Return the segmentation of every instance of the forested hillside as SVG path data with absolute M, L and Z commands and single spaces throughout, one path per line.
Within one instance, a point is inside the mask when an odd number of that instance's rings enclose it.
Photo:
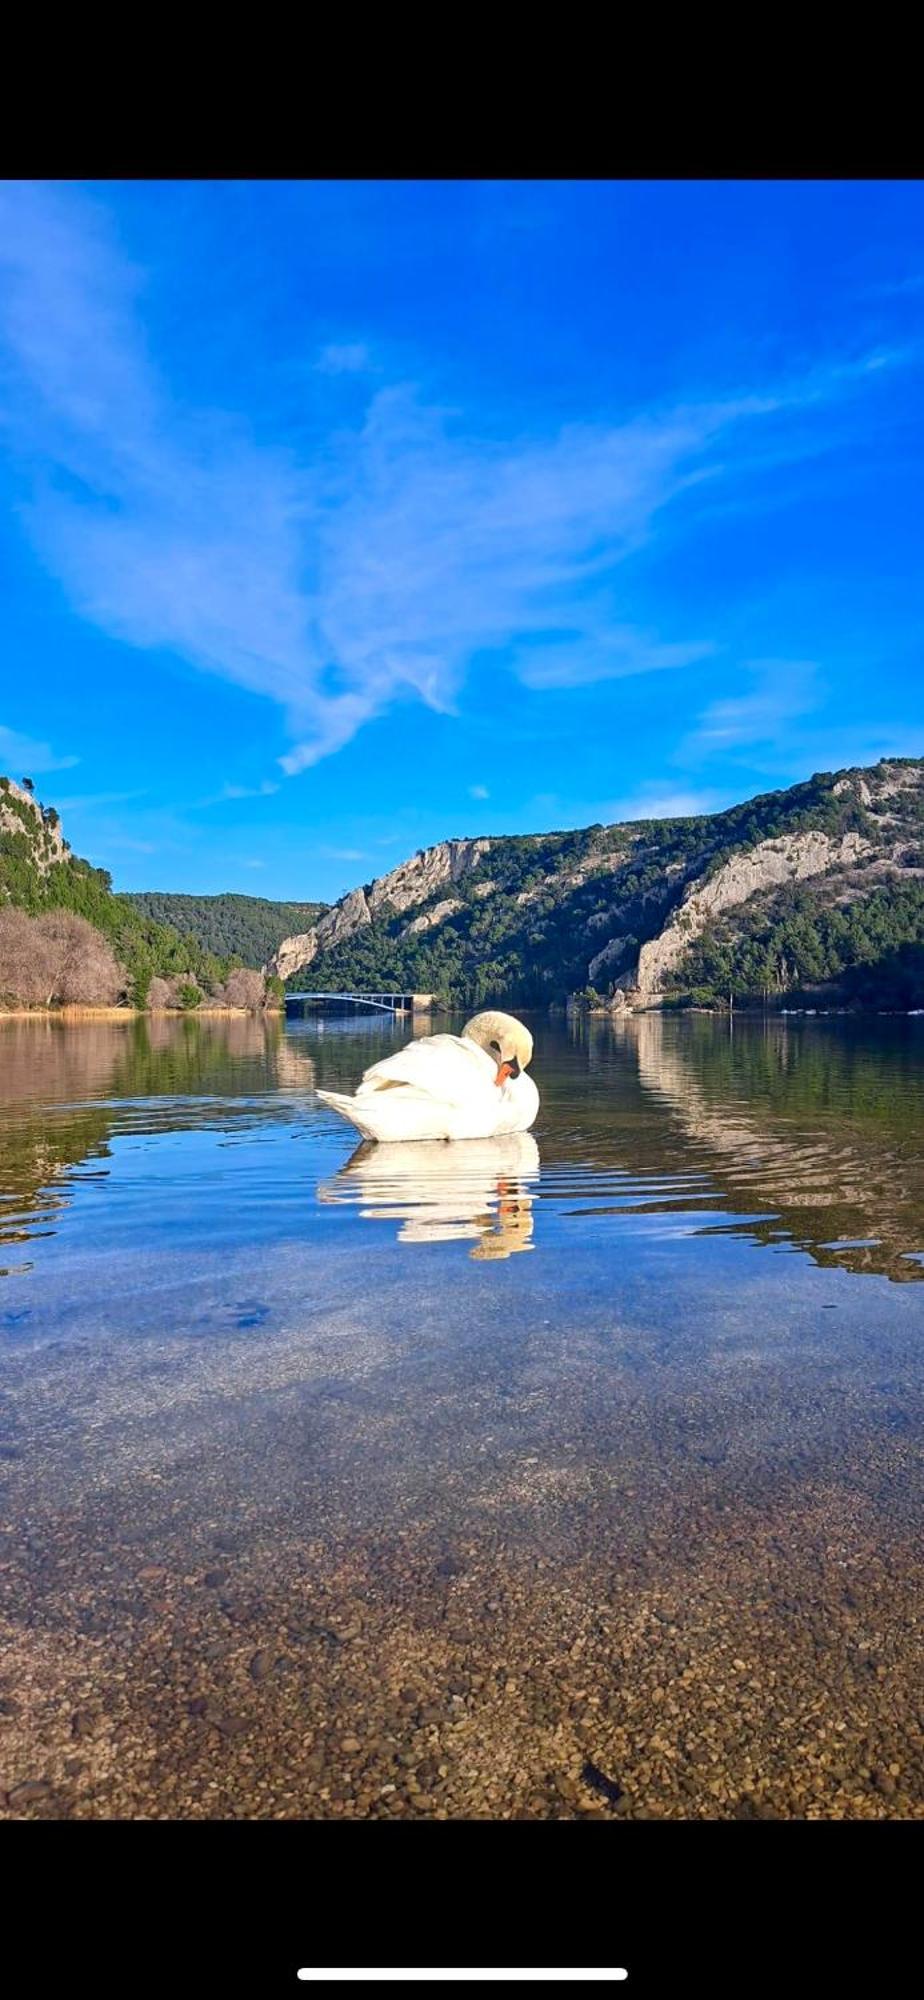
M 241 968 L 240 957 L 207 951 L 194 939 L 139 912 L 127 899 L 113 894 L 109 873 L 74 855 L 62 835 L 58 812 L 36 800 L 30 787 L 0 776 L 0 1006 L 36 1006 L 62 1004 L 196 1007 L 204 1002 L 251 1007 L 264 1003 L 264 982 Z
M 863 1004 L 917 1004 L 924 933 L 924 761 L 894 758 L 867 769 L 826 773 L 711 816 L 594 826 L 580 831 L 442 843 L 352 893 L 307 931 L 286 941 L 274 964 L 281 976 L 297 984 L 307 966 L 321 988 L 397 986 L 429 991 L 464 1007 L 497 1000 L 532 1008 L 579 994 L 606 999 L 622 993 L 628 1006 L 726 1003 L 729 997 L 783 1005 L 786 996 L 817 986 Z
M 825 986 L 837 987 L 845 999 L 913 1006 L 924 1003 L 924 880 L 914 877 L 905 884 L 891 882 L 848 900 L 828 899 L 823 890 L 791 889 L 757 901 L 750 910 L 715 926 L 691 947 L 682 967 L 672 976 L 671 989 L 688 997 L 694 1004 L 732 995 L 739 1000 L 815 997 Z
M 246 966 L 259 969 L 272 957 L 282 940 L 293 932 L 305 930 L 323 914 L 325 905 L 315 902 L 281 902 L 240 894 L 195 895 L 155 891 L 149 892 L 122 892 L 119 900 L 131 905 L 140 915 L 194 939 L 205 952 L 235 956 Z
M 398 987 L 431 992 L 450 1004 L 541 1006 L 575 996 L 620 1007 L 795 1003 L 910 1007 L 924 1004 L 924 760 L 889 759 L 869 768 L 826 773 L 711 816 L 644 821 L 543 834 L 449 840 L 421 852 L 327 908 L 313 903 L 275 904 L 259 898 L 113 895 L 109 874 L 72 855 L 54 812 L 9 779 L 0 780 L 0 1004 L 46 1004 L 105 997 L 138 1005 L 263 1004 L 267 989 L 255 965 L 266 962 L 280 979 L 325 989 Z

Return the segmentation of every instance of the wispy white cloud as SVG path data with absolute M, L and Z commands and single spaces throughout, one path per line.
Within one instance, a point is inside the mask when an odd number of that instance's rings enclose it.
M 226 782 L 219 791 L 195 802 L 197 806 L 201 808 L 223 803 L 270 796 L 278 792 L 280 788 L 279 782 L 266 780 L 255 786 L 248 786 Z
M 119 252 L 105 210 L 66 189 L 0 185 L 0 266 L 6 267 L 0 322 L 10 353 L 8 436 L 34 468 L 33 500 L 26 517 L 39 549 L 82 613 L 105 630 L 138 647 L 170 648 L 194 664 L 287 705 L 297 705 L 312 671 L 308 604 L 302 587 L 305 492 L 286 454 L 253 444 L 240 425 L 221 413 L 187 413 L 172 402 L 146 351 L 138 310 L 142 279 Z
M 253 797 L 269 796 L 279 791 L 279 785 L 272 781 L 266 780 L 256 786 L 250 787 L 226 783 L 221 794 L 224 799 L 235 800 Z
M 669 644 L 659 642 L 655 636 L 627 627 L 606 627 L 605 620 L 599 633 L 561 635 L 552 643 L 521 650 L 517 659 L 518 677 L 533 689 L 582 687 L 604 681 L 688 666 L 713 655 L 717 648 L 711 640 Z
M 70 768 L 79 762 L 78 757 L 71 755 L 60 756 L 47 744 L 0 724 L 0 768 L 16 780 L 22 774 L 30 776 Z
M 94 811 L 114 805 L 128 803 L 147 796 L 146 790 L 134 790 L 122 792 L 105 792 L 57 797 L 55 802 L 60 812 Z
M 370 858 L 366 851 L 348 847 L 326 846 L 321 846 L 319 852 L 326 858 L 347 861 L 353 861 L 357 862 L 366 860 Z
M 160 851 L 157 843 L 139 840 L 117 833 L 109 836 L 107 845 L 110 850 L 132 854 L 150 855 Z
M 747 693 L 711 702 L 699 717 L 696 729 L 682 740 L 675 754 L 675 761 L 687 764 L 732 751 L 773 743 L 788 724 L 818 708 L 824 695 L 815 662 L 780 659 L 747 662 L 751 685 Z
M 320 372 L 334 375 L 348 373 L 365 373 L 371 365 L 371 356 L 369 348 L 363 343 L 331 343 L 324 346 L 321 350 L 315 365 Z
M 673 787 L 652 781 L 633 794 L 626 795 L 606 808 L 604 817 L 607 822 L 698 816 L 714 812 L 733 802 L 730 797 L 715 788 L 697 788 Z
M 488 799 L 490 795 L 488 788 L 481 784 L 474 784 L 469 787 L 469 795 L 472 799 L 484 801 Z
M 502 650 L 524 683 L 537 690 L 688 667 L 710 653 L 709 635 L 655 632 L 633 616 L 627 562 L 650 538 L 665 509 L 703 484 L 747 472 L 751 438 L 772 426 L 775 454 L 805 455 L 812 412 L 852 394 L 906 357 L 885 350 L 812 370 L 796 380 L 610 423 L 570 425 L 553 435 L 496 441 L 467 432 L 457 412 L 425 406 L 412 385 L 378 389 L 358 430 L 333 432 L 308 459 L 256 440 L 228 413 L 184 409 L 159 375 L 143 334 L 144 276 L 124 257 L 105 209 L 69 187 L 0 185 L 0 261 L 7 269 L 0 330 L 8 349 L 9 441 L 33 468 L 33 498 L 25 516 L 36 545 L 82 615 L 134 647 L 163 649 L 282 706 L 292 742 L 280 765 L 291 776 L 335 751 L 396 700 L 418 700 L 452 714 L 473 657 Z M 322 349 L 321 372 L 357 372 L 368 358 L 360 342 Z M 796 436 L 773 427 L 797 412 Z

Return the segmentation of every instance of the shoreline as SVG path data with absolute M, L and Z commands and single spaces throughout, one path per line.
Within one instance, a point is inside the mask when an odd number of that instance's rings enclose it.
M 184 1008 L 139 1008 L 115 1006 L 74 1005 L 57 1007 L 45 1007 L 0 1009 L 0 1023 L 9 1020 L 70 1021 L 82 1019 L 124 1021 L 148 1018 L 239 1018 L 282 1017 L 285 1010 L 281 1006 L 252 1009 L 219 1005 L 206 1007 Z

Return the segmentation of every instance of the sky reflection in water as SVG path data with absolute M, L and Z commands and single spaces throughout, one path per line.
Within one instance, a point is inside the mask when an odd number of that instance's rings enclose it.
M 924 1275 L 924 1022 L 724 1022 L 647 1016 L 621 1026 L 535 1022 L 542 1107 L 534 1134 L 461 1145 L 352 1146 L 348 1128 L 315 1100 L 315 1085 L 345 1087 L 408 1030 L 380 1020 L 295 1022 L 160 1020 L 111 1023 L 6 1022 L 0 1031 L 0 1255 L 16 1296 L 34 1310 L 62 1254 L 98 1258 L 101 1285 L 106 1254 L 183 1249 L 187 1257 L 225 1243 L 305 1242 L 373 1251 L 383 1222 L 397 1243 L 492 1261 L 537 1248 L 553 1259 L 567 1238 L 622 1260 L 640 1235 L 656 1232 L 674 1242 L 677 1256 L 707 1256 L 716 1232 L 732 1233 L 769 1249 L 797 1249 L 817 1264 L 914 1282 Z

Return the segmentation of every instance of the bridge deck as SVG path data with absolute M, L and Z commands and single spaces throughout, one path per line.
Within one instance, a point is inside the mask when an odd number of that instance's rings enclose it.
M 291 1002 L 336 1001 L 370 1006 L 383 1011 L 395 1013 L 402 1012 L 425 1011 L 431 1007 L 433 998 L 431 994 L 414 993 L 401 990 L 378 989 L 374 991 L 357 991 L 307 990 L 287 993 L 285 997 L 286 1007 Z

